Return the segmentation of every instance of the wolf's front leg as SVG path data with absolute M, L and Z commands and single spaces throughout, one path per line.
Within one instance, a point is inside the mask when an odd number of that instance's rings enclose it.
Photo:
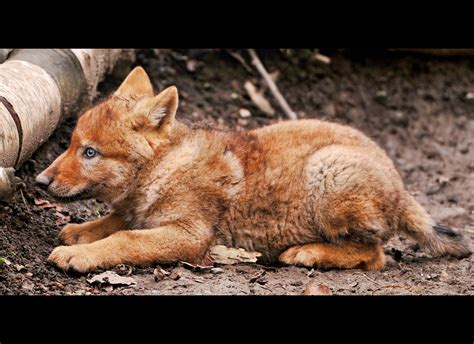
M 153 229 L 119 231 L 104 239 L 88 244 L 80 244 L 72 246 L 60 246 L 54 249 L 48 260 L 64 270 L 72 269 L 81 272 L 86 272 L 101 268 L 110 268 L 123 263 L 141 265 L 156 263 L 174 262 L 182 260 L 192 262 L 200 258 L 206 253 L 212 238 L 211 230 L 206 227 L 186 229 L 175 226 L 166 226 Z
M 114 214 L 109 214 L 99 219 L 79 224 L 68 224 L 59 232 L 59 238 L 67 245 L 71 245 L 91 243 L 98 240 L 105 238 L 117 231 L 127 229 L 125 223 L 122 218 Z

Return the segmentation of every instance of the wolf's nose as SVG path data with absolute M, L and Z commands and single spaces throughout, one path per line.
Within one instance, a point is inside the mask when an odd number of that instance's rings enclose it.
M 35 178 L 36 183 L 40 184 L 42 186 L 48 186 L 52 181 L 52 177 L 50 177 L 42 173 Z

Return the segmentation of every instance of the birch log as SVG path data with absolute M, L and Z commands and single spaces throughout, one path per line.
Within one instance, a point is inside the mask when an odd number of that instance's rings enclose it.
M 79 112 L 90 105 L 97 93 L 97 84 L 120 63 L 131 63 L 134 58 L 134 50 L 130 49 L 15 49 L 8 52 L 8 58 L 0 66 L 0 199 L 6 199 L 12 194 L 11 189 L 14 184 L 11 178 L 12 172 L 5 168 L 17 168 L 32 155 L 35 150 L 49 137 L 57 126 L 68 117 Z

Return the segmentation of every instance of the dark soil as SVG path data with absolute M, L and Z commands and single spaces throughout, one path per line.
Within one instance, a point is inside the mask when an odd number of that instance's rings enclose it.
M 270 72 L 279 71 L 278 86 L 300 118 L 318 118 L 348 124 L 361 130 L 380 144 L 394 160 L 409 189 L 437 220 L 463 231 L 472 243 L 474 235 L 474 101 L 465 95 L 474 91 L 474 62 L 464 58 L 437 58 L 379 51 L 369 52 L 330 50 L 322 52 L 331 57 L 332 63 L 327 65 L 312 60 L 306 52 L 258 51 Z M 322 271 L 293 267 L 250 265 L 222 266 L 220 273 L 191 271 L 179 265 L 162 267 L 173 274 L 156 283 L 153 273 L 154 267 L 140 268 L 121 266 L 115 268 L 116 273 L 133 277 L 138 284 L 134 287 L 107 288 L 89 285 L 86 281 L 87 276 L 60 271 L 45 262 L 53 248 L 60 244 L 57 235 L 62 226 L 61 221 L 82 222 L 106 213 L 106 207 L 92 200 L 64 205 L 62 209 L 42 208 L 34 203 L 44 199 L 54 202 L 42 190 L 34 185 L 34 177 L 67 148 L 75 119 L 71 119 L 59 127 L 53 135 L 16 174 L 25 182 L 11 203 L 0 203 L 0 257 L 5 257 L 11 264 L 0 265 L 0 294 L 301 294 L 310 280 L 328 286 L 334 294 L 474 294 L 473 263 L 474 257 L 458 260 L 446 257 L 434 259 L 410 240 L 402 237 L 393 238 L 386 247 L 387 254 L 393 257 L 393 262 L 380 272 L 346 271 Z M 177 118 L 193 121 L 204 121 L 215 126 L 244 129 L 254 128 L 281 120 L 283 115 L 269 117 L 257 109 L 249 99 L 243 87 L 247 79 L 262 87 L 260 76 L 247 70 L 225 51 L 151 50 L 140 54 L 137 63 L 148 71 L 157 90 L 172 84 L 178 85 L 181 100 Z M 101 84 L 101 97 L 111 93 L 122 80 L 111 77 Z M 238 111 L 244 107 L 252 113 L 250 118 L 241 118 Z M 279 114 L 279 108 L 267 90 L 265 94 Z

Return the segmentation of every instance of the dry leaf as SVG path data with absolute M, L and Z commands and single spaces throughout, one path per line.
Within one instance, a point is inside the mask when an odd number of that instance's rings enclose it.
M 272 107 L 268 101 L 264 96 L 262 92 L 257 91 L 256 87 L 249 81 L 245 81 L 244 87 L 252 101 L 260 110 L 268 115 L 274 115 L 275 111 Z
M 262 281 L 264 285 L 267 281 L 266 280 L 262 280 L 262 276 L 263 278 L 266 274 L 266 271 L 263 270 L 259 272 L 252 277 L 251 277 L 249 281 L 250 283 L 254 283 L 256 282 L 261 284 Z
M 39 206 L 39 207 L 44 209 L 55 208 L 60 211 L 62 210 L 62 207 L 60 205 L 53 203 L 51 203 L 47 200 L 39 198 L 35 198 L 34 201 L 35 205 Z
M 58 218 L 55 222 L 55 224 L 60 225 L 68 223 L 71 221 L 71 218 L 68 211 L 63 209 L 64 208 L 60 205 L 55 203 L 52 203 L 47 200 L 39 198 L 35 198 L 34 201 L 35 205 L 41 208 L 46 209 L 54 209 L 55 213 Z
M 91 284 L 99 284 L 99 286 L 107 285 L 118 286 L 132 286 L 137 284 L 134 279 L 130 277 L 123 277 L 112 271 L 106 271 L 106 272 L 96 275 L 86 281 Z
M 56 225 L 60 225 L 68 223 L 71 221 L 71 217 L 68 215 L 63 215 L 62 213 L 58 212 L 54 213 L 56 214 L 58 218 L 55 222 Z
M 7 266 L 11 265 L 12 263 L 7 259 L 3 257 L 0 257 L 0 265 L 4 265 L 3 264 Z
M 170 275 L 171 274 L 167 271 L 159 267 L 158 267 L 153 270 L 154 277 L 155 282 L 158 282 L 164 279 L 165 277 Z
M 323 284 L 318 285 L 315 281 L 310 281 L 307 285 L 305 289 L 303 294 L 306 295 L 332 295 L 332 293 L 331 289 L 327 286 Z
M 257 257 L 261 257 L 261 253 L 255 252 L 248 252 L 241 248 L 229 248 L 225 246 L 221 245 L 217 245 L 211 247 L 209 252 L 212 259 L 215 263 L 229 265 L 240 263 L 253 263 L 257 262 Z

